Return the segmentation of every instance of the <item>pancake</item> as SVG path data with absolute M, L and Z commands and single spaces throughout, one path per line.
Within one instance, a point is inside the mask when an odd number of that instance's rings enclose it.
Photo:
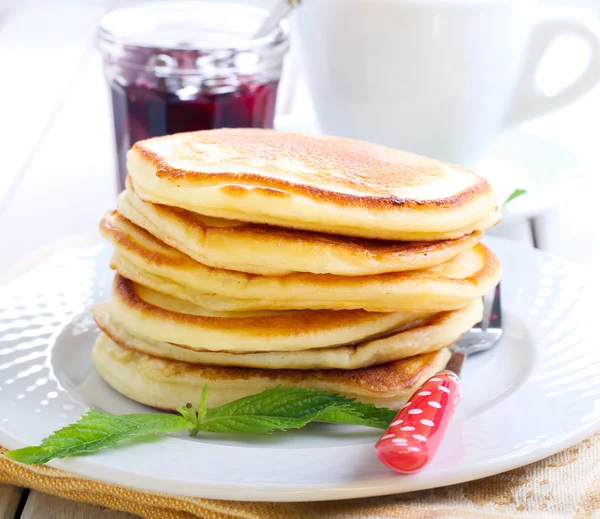
M 190 210 L 208 216 L 283 227 L 366 238 L 413 241 L 433 241 L 456 238 L 490 226 L 496 219 L 496 197 L 488 182 L 469 170 L 443 162 L 369 143 L 329 136 L 292 133 L 260 129 L 220 129 L 178 134 L 137 141 L 127 155 L 127 167 L 142 200 Z
M 134 283 L 116 274 L 113 286 L 112 299 L 108 304 L 110 314 L 119 316 L 119 320 L 128 328 L 137 334 L 157 340 L 183 345 L 197 351 L 259 352 L 264 351 L 294 351 L 351 344 L 388 334 L 414 320 L 416 314 L 403 312 L 389 313 L 379 313 L 356 310 L 337 311 L 327 310 L 232 312 L 213 312 L 184 300 L 180 300 Z
M 118 198 L 117 210 L 128 219 L 164 242 L 207 266 L 264 275 L 281 275 L 299 272 L 348 276 L 359 276 L 422 269 L 442 263 L 473 246 L 481 240 L 482 234 L 477 231 L 454 240 L 426 242 L 396 242 L 377 240 L 369 240 L 287 229 L 208 217 L 182 209 L 144 202 L 135 193 L 132 183 L 128 178 L 127 189 Z
M 331 309 L 335 310 L 364 309 L 375 312 L 436 312 L 460 308 L 481 297 L 497 284 L 501 271 L 497 257 L 481 243 L 463 252 L 443 264 L 424 270 L 356 277 L 300 273 L 283 276 L 263 276 L 211 268 L 197 262 L 173 248 L 166 245 L 116 212 L 106 214 L 100 226 L 101 234 L 116 247 L 111 264 L 121 275 L 138 283 L 179 299 L 186 300 L 212 311 L 232 311 L 308 309 Z
M 455 342 L 475 324 L 482 319 L 482 301 L 478 300 L 463 309 L 424 316 L 407 323 L 390 336 L 360 343 L 352 346 L 344 346 L 287 352 L 273 352 L 240 354 L 220 352 L 203 352 L 137 335 L 121 323 L 118 315 L 111 315 L 106 305 L 98 305 L 93 308 L 94 318 L 99 328 L 114 342 L 119 346 L 155 357 L 198 364 L 270 369 L 297 369 L 301 370 L 324 369 L 341 369 L 352 370 L 385 363 L 420 354 L 436 351 Z
M 350 371 L 344 370 L 301 371 L 293 370 L 267 370 L 243 368 L 215 367 L 165 360 L 138 353 L 118 346 L 102 333 L 97 341 L 92 354 L 95 367 L 103 379 L 118 392 L 137 402 L 160 409 L 172 410 L 190 403 L 197 405 L 201 400 L 202 388 L 208 384 L 207 407 L 213 407 L 278 386 L 287 387 L 296 386 L 338 393 L 382 406 L 400 408 L 425 380 L 444 367 L 450 355 L 447 349 L 373 367 Z

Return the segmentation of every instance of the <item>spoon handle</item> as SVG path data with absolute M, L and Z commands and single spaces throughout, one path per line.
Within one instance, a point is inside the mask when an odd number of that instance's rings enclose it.
M 266 36 L 277 27 L 278 27 L 281 21 L 286 18 L 295 7 L 300 4 L 300 0 L 279 0 L 275 7 L 254 35 L 255 39 Z

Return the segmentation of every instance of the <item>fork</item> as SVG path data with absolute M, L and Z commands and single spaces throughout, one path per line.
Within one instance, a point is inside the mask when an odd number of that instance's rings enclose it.
M 419 470 L 433 458 L 441 442 L 461 396 L 461 384 L 459 378 L 462 367 L 468 355 L 488 350 L 498 343 L 502 335 L 502 321 L 500 295 L 500 284 L 495 289 L 484 297 L 484 310 L 482 320 L 469 331 L 451 347 L 452 355 L 444 370 L 430 378 L 413 394 L 375 446 L 378 457 L 386 466 L 400 473 L 411 473 Z

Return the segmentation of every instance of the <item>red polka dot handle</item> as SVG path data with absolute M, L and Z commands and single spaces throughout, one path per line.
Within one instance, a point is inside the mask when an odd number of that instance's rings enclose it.
M 399 412 L 395 419 L 376 445 L 376 451 L 379 458 L 386 466 L 401 473 L 411 473 L 419 470 L 433 458 L 443 438 L 449 422 L 453 415 L 461 394 L 461 386 L 458 377 L 450 371 L 443 371 L 426 381 Z

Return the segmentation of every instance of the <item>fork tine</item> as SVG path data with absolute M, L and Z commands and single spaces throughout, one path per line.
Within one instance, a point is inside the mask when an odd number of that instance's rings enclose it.
M 501 297 L 501 291 L 500 284 L 498 284 L 494 292 L 494 298 L 492 310 L 488 327 L 491 327 L 501 329 L 502 327 L 502 320 Z
M 500 283 L 492 291 L 485 295 L 483 299 L 484 303 L 484 308 L 483 317 L 480 326 L 482 331 L 486 331 L 490 326 L 499 327 L 501 326 L 501 308 L 500 287 Z

